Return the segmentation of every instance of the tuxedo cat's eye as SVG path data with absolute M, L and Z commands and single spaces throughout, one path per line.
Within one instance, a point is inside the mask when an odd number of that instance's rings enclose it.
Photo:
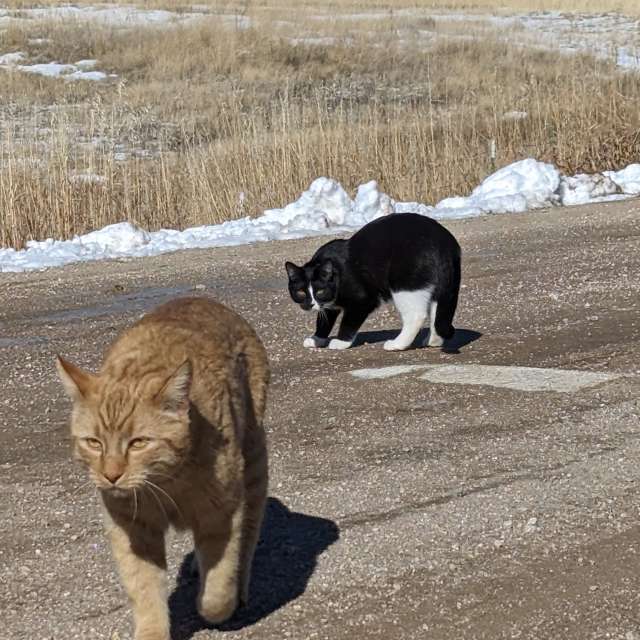
M 316 291 L 316 295 L 321 297 L 326 295 L 328 292 L 329 291 L 325 288 L 321 288 Z
M 102 449 L 102 445 L 101 441 L 95 438 L 83 438 L 84 442 L 88 448 L 98 451 Z
M 128 445 L 130 449 L 138 450 L 142 449 L 148 445 L 150 441 L 148 438 L 137 438 L 130 440 Z
M 297 297 L 302 298 L 306 297 L 306 292 L 304 289 L 300 289 L 295 292 L 295 293 Z

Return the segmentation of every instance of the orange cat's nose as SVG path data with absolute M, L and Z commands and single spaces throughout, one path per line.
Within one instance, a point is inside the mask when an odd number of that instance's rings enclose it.
M 122 471 L 118 470 L 113 470 L 107 471 L 106 469 L 103 473 L 104 477 L 108 479 L 114 485 L 123 474 Z
M 107 455 L 102 472 L 103 476 L 113 484 L 115 484 L 124 473 L 125 467 L 122 460 L 118 459 L 119 458 Z

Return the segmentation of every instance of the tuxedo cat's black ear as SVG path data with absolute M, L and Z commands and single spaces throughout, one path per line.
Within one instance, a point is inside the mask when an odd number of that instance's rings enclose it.
M 334 272 L 333 265 L 331 261 L 327 260 L 321 265 L 319 273 L 323 277 L 327 279 L 331 278 Z
M 287 261 L 285 263 L 285 268 L 289 277 L 289 279 L 294 279 L 299 273 L 301 269 L 301 268 L 297 266 L 294 263 Z

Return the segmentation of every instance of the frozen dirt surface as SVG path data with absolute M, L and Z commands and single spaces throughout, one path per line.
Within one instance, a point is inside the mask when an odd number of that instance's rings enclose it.
M 204 629 L 193 610 L 194 584 L 179 571 L 190 548 L 189 537 L 172 535 L 168 541 L 174 638 L 338 639 L 343 638 L 442 638 L 628 639 L 639 638 L 640 526 L 640 381 L 640 204 L 631 201 L 446 222 L 463 247 L 463 283 L 455 337 L 447 350 L 417 349 L 401 353 L 385 352 L 380 341 L 400 327 L 392 308 L 381 309 L 365 326 L 361 346 L 342 352 L 302 349 L 313 322 L 288 299 L 283 260 L 304 261 L 326 237 L 184 252 L 137 260 L 85 263 L 43 272 L 1 275 L 0 286 L 0 602 L 3 639 L 129 639 L 130 618 L 101 527 L 96 494 L 70 459 L 67 437 L 68 404 L 55 377 L 53 358 L 58 351 L 79 364 L 95 368 L 106 345 L 143 311 L 177 294 L 209 294 L 237 309 L 253 323 L 267 346 L 273 370 L 267 425 L 271 457 L 271 497 L 263 538 L 255 560 L 251 605 L 222 629 Z M 473 364 L 554 369 L 610 374 L 558 389 L 501 386 L 510 371 L 474 369 Z M 424 376 L 424 365 L 465 365 L 459 383 L 450 375 Z M 350 371 L 398 366 L 393 376 L 354 377 Z M 479 385 L 487 370 L 501 374 Z M 528 370 L 513 369 L 519 385 Z M 544 380 L 567 379 L 551 372 Z

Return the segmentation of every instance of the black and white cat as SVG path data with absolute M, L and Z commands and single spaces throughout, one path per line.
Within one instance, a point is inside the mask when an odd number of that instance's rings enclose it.
M 429 346 L 439 347 L 455 333 L 452 321 L 456 310 L 461 274 L 461 254 L 459 245 L 453 235 L 435 220 L 415 213 L 389 214 L 370 222 L 348 239 L 333 240 L 320 247 L 309 262 L 300 267 L 288 261 L 285 265 L 289 278 L 289 289 L 292 299 L 304 309 L 318 311 L 315 335 L 304 339 L 304 347 L 328 347 L 332 349 L 344 349 L 350 347 L 365 319 L 380 303 L 392 300 L 402 319 L 402 329 L 397 337 L 384 343 L 385 350 L 404 350 L 412 344 L 426 319 L 430 320 Z M 344 312 L 337 338 L 328 339 L 338 315 Z

